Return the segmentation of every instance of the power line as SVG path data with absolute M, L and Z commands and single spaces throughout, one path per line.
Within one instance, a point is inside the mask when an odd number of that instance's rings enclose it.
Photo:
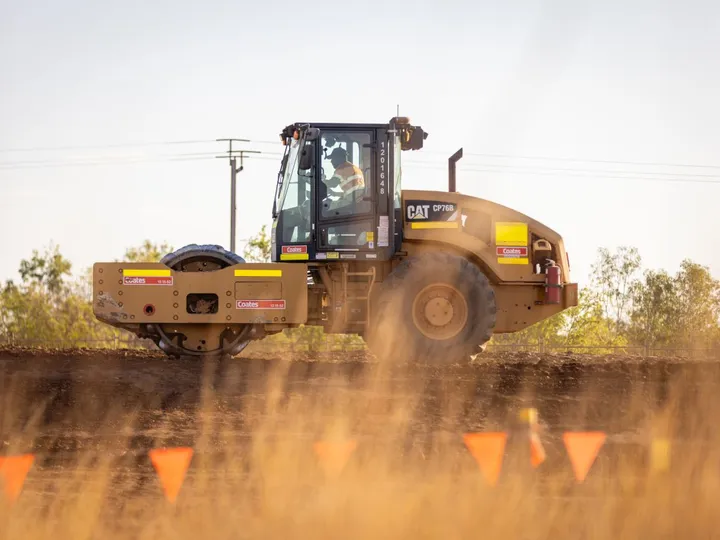
M 589 173 L 594 174 L 598 173 L 607 174 L 627 174 L 645 176 L 675 177 L 694 178 L 706 178 L 720 180 L 720 174 L 701 174 L 695 173 L 644 171 L 638 171 L 626 169 L 583 169 L 556 167 L 530 166 L 517 165 L 513 164 L 479 163 L 475 163 L 469 162 L 470 166 L 490 167 L 504 169 L 512 169 L 534 171 L 567 172 L 576 173 Z M 413 163 L 426 164 L 432 166 L 438 166 L 438 163 L 425 160 L 414 160 L 408 163 Z M 464 168 L 468 167 L 465 164 Z
M 540 156 L 487 153 L 473 152 L 463 152 L 467 156 L 508 159 L 551 161 L 586 163 L 616 164 L 625 165 L 655 166 L 660 167 L 715 169 L 720 170 L 720 165 L 700 164 L 676 163 L 641 161 L 580 158 Z M 422 154 L 434 154 L 446 156 L 450 156 L 454 151 L 449 151 L 422 149 Z M 253 144 L 269 144 L 276 145 L 278 141 L 260 140 L 250 139 Z
M 93 157 L 89 156 L 78 159 L 69 159 L 61 160 L 57 159 L 35 160 L 7 161 L 0 161 L 0 167 L 6 166 L 31 165 L 81 164 L 87 162 L 98 163 L 107 162 L 109 163 L 151 159 L 153 160 L 157 159 L 191 157 L 211 157 L 215 156 L 215 152 L 193 152 L 191 153 L 163 154 L 153 155 L 125 156 L 101 156 Z
M 649 166 L 683 168 L 720 169 L 720 165 L 642 161 L 560 157 L 544 156 L 518 155 L 497 153 L 465 152 L 466 156 L 507 159 L 550 161 L 585 163 L 592 163 Z M 46 147 L 25 147 L 0 149 L 0 153 L 27 152 L 54 151 L 121 148 L 196 144 L 213 143 L 217 140 L 203 139 L 197 140 L 178 140 L 147 142 L 137 142 L 97 145 L 81 145 Z M 256 144 L 279 145 L 278 141 L 247 139 L 246 141 Z M 424 149 L 423 154 L 451 155 L 450 153 L 439 150 Z
M 584 169 L 568 167 L 556 167 L 537 165 L 532 166 L 500 163 L 473 163 L 472 161 L 459 164 L 460 171 L 520 175 L 541 175 L 572 176 L 586 178 L 636 180 L 644 181 L 713 184 L 720 184 L 720 175 L 676 172 L 640 171 L 625 169 Z M 51 167 L 56 168 L 65 167 L 130 164 L 160 162 L 209 160 L 218 156 L 212 152 L 186 152 L 148 156 L 102 156 L 95 158 L 89 157 L 76 161 L 44 160 L 29 160 L 0 162 L 0 171 L 7 171 L 31 168 Z M 434 169 L 444 169 L 447 164 L 429 160 L 413 159 L 405 162 L 402 166 L 410 168 L 418 167 Z M 263 152 L 263 155 L 247 155 L 245 159 L 269 160 L 276 161 L 283 155 L 278 152 Z M 198 141 L 167 141 L 163 143 L 138 143 L 138 145 L 169 144 L 175 143 L 180 144 Z M 270 141 L 245 139 L 241 142 L 254 142 L 258 144 L 278 144 Z M 621 163 L 608 160 L 587 160 L 588 162 Z M 118 145 L 102 145 L 101 147 L 112 147 Z M 582 163 L 582 160 L 565 159 Z M 244 153 L 257 151 L 243 150 Z M 471 153 L 467 155 L 487 155 Z M 625 162 L 636 164 L 641 162 Z M 440 152 L 427 152 L 435 154 Z
M 528 175 L 551 176 L 572 176 L 584 178 L 605 179 L 611 179 L 647 181 L 658 183 L 668 182 L 687 183 L 714 184 L 720 184 L 720 179 L 714 180 L 687 178 L 670 178 L 639 176 L 622 176 L 610 174 L 559 174 L 551 170 L 524 170 L 518 171 L 510 169 L 498 169 L 474 167 L 466 167 L 462 167 L 462 171 L 473 172 L 480 172 L 500 174 Z M 411 164 L 402 164 L 406 168 L 443 169 L 446 168 L 438 164 Z
M 495 153 L 465 152 L 466 156 L 507 159 L 550 161 L 585 163 L 594 163 L 667 167 L 683 168 L 720 169 L 720 165 L 689 163 L 655 162 L 647 161 L 618 160 L 591 158 L 580 158 L 522 155 Z M 46 147 L 34 147 L 0 148 L 0 153 L 25 152 L 55 151 L 141 147 L 213 143 L 218 141 L 211 139 L 199 139 L 197 140 L 177 140 L 142 142 L 119 143 L 98 145 L 77 145 Z M 258 144 L 279 145 L 277 140 L 248 139 L 247 142 Z M 423 149 L 423 154 L 434 154 L 451 155 L 448 151 Z
M 536 168 L 498 164 L 467 163 L 463 166 L 459 166 L 459 170 L 470 172 L 503 173 L 519 175 L 532 175 L 577 176 L 586 178 L 635 180 L 645 181 L 691 183 L 712 184 L 720 184 L 720 175 L 709 175 L 674 173 L 640 172 L 626 170 L 602 170 L 540 167 Z M 446 169 L 448 164 L 423 160 L 404 162 L 402 167 L 417 168 Z M 276 157 L 253 157 L 253 159 L 270 159 L 274 161 Z M 281 157 L 282 154 L 266 154 L 266 156 L 276 156 Z M 666 175 L 656 177 L 648 175 Z
M 720 169 L 720 165 L 698 164 L 635 161 L 625 160 L 596 159 L 540 156 L 514 155 L 510 154 L 477 153 L 467 152 L 466 155 L 471 156 L 510 159 L 531 160 L 550 161 L 573 162 L 599 163 L 606 164 L 636 165 L 646 166 L 699 168 L 714 169 Z M 442 151 L 432 150 L 423 150 L 424 153 L 435 154 L 446 154 Z M 446 155 L 450 155 L 449 151 Z
M 176 145 L 211 143 L 216 142 L 213 140 L 178 140 L 176 141 L 137 142 L 131 143 L 123 143 L 99 145 L 77 145 L 67 146 L 45 147 L 32 147 L 10 148 L 0 149 L 0 153 L 25 152 L 54 151 L 93 149 L 123 148 L 128 147 L 144 147 L 153 146 Z
M 214 154 L 204 157 L 200 157 L 184 156 L 180 154 L 175 156 L 136 158 L 108 159 L 104 159 L 84 161 L 35 161 L 0 163 L 0 171 L 6 171 L 27 169 L 77 167 L 105 165 L 116 165 L 146 163 L 153 163 L 179 161 L 191 161 L 210 160 L 214 159 Z

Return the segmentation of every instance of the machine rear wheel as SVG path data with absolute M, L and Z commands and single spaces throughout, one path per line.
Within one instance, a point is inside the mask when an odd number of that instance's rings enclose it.
M 372 351 L 381 358 L 423 363 L 438 364 L 462 360 L 480 352 L 492 335 L 496 320 L 496 307 L 494 291 L 487 278 L 478 267 L 463 257 L 445 252 L 433 252 L 409 258 L 396 267 L 380 287 L 375 304 L 371 309 L 372 326 L 368 336 L 368 343 Z
M 233 324 L 159 324 L 149 325 L 147 329 L 156 345 L 167 354 L 173 356 L 233 356 L 240 353 L 250 341 L 249 335 L 252 329 L 251 325 Z M 175 271 L 190 272 L 202 272 L 218 270 L 226 267 L 245 262 L 242 257 L 227 250 L 218 245 L 204 245 L 190 244 L 166 255 L 159 261 Z

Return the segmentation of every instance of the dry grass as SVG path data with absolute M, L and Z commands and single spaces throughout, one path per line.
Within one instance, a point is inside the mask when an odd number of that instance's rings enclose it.
M 575 485 L 567 465 L 534 471 L 526 467 L 523 456 L 509 450 L 500 481 L 494 488 L 485 484 L 477 466 L 462 444 L 461 433 L 450 428 L 423 433 L 414 412 L 422 392 L 407 392 L 390 403 L 376 396 L 387 396 L 388 378 L 380 374 L 361 389 L 331 379 L 314 394 L 283 394 L 281 373 L 270 379 L 265 393 L 245 396 L 241 415 L 233 415 L 223 403 L 222 389 L 204 388 L 193 462 L 176 504 L 164 501 L 160 487 L 142 450 L 129 450 L 124 459 L 100 450 L 79 457 L 77 462 L 65 469 L 34 467 L 15 506 L 0 505 L 0 538 L 13 540 L 158 539 L 211 538 L 215 540 L 254 538 L 370 539 L 479 538 L 566 538 L 581 539 L 654 538 L 720 538 L 720 446 L 715 427 L 719 385 L 715 381 L 675 380 L 663 409 L 624 412 L 644 419 L 638 427 L 644 444 L 637 446 L 610 443 L 583 485 Z M 340 476 L 325 475 L 313 451 L 313 442 L 320 439 L 344 439 L 358 436 L 358 447 Z M 655 471 L 645 463 L 653 436 L 684 440 L 685 446 L 673 445 L 672 468 L 664 472 Z M 160 448 L 173 440 L 173 417 L 169 413 L 152 446 Z M 441 409 L 448 418 L 457 416 L 460 396 L 442 396 Z M 442 418 L 433 418 L 434 426 L 443 426 Z M 133 421 L 125 414 L 112 420 Z M 486 429 L 497 429 L 499 424 L 487 424 Z M 136 451 L 137 463 L 127 457 Z

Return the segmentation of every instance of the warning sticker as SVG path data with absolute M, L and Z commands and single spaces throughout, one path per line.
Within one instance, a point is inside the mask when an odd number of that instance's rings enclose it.
M 516 222 L 497 222 L 495 225 L 495 242 L 496 246 L 528 246 L 528 227 L 526 223 Z
M 286 309 L 286 300 L 236 300 L 236 308 L 239 309 L 262 310 L 282 310 Z
M 389 246 L 389 216 L 379 216 L 378 233 L 378 238 L 377 245 L 380 247 L 385 247 Z
M 499 264 L 508 265 L 525 265 L 529 264 L 529 258 L 520 258 L 506 257 L 502 258 L 500 257 L 497 259 Z
M 511 258 L 528 257 L 528 247 L 512 247 L 496 246 L 496 252 L 498 257 L 506 257 Z
M 174 283 L 174 279 L 172 276 L 168 277 L 152 276 L 145 276 L 143 277 L 139 276 L 133 277 L 127 276 L 123 276 L 123 285 L 149 285 L 172 286 Z

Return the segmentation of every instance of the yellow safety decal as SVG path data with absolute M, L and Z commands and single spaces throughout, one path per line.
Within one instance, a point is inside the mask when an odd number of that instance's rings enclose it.
M 369 243 L 370 242 L 374 241 L 374 232 L 370 231 L 366 232 L 366 239 Z
M 428 221 L 424 222 L 411 222 L 411 229 L 455 229 L 459 228 L 459 223 L 456 221 L 452 221 L 448 222 L 444 221 L 440 222 L 441 221 L 435 222 Z
M 339 259 L 339 253 L 337 252 L 328 252 L 327 254 L 327 258 L 330 259 Z
M 123 269 L 123 277 L 169 277 L 172 275 L 172 271 L 168 269 Z
M 276 269 L 238 269 L 234 271 L 235 277 L 282 277 L 282 270 Z
M 284 253 L 280 256 L 281 260 L 308 260 L 310 256 L 306 253 Z
M 528 227 L 526 223 L 516 222 L 497 222 L 495 227 L 496 233 L 495 244 L 498 246 L 528 246 Z
M 500 258 L 502 257 L 498 258 L 498 264 L 516 265 L 520 265 L 529 264 L 529 260 L 526 258 Z

